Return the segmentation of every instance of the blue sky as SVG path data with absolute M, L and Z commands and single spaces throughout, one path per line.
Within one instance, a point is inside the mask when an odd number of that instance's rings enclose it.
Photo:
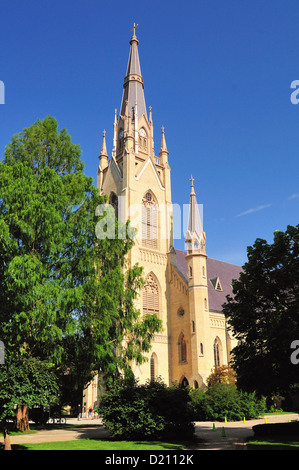
M 0 104 L 0 150 L 2 154 L 12 135 L 48 115 L 55 116 L 60 128 L 65 127 L 71 135 L 73 142 L 80 144 L 86 173 L 95 179 L 103 129 L 106 130 L 108 152 L 111 154 L 114 108 L 119 110 L 129 51 L 130 30 L 134 22 L 138 23 L 139 52 L 147 107 L 152 106 L 156 155 L 161 143 L 161 126 L 164 125 L 172 176 L 172 197 L 174 203 L 181 205 L 189 203 L 190 175 L 194 177 L 198 203 L 203 204 L 203 223 L 206 234 L 208 256 L 236 264 L 243 264 L 246 260 L 246 250 L 258 237 L 273 242 L 273 232 L 298 223 L 299 203 L 299 105 L 291 104 L 291 82 L 299 79 L 299 31 L 298 26 L 299 2 L 294 0 L 211 0 L 134 2 L 89 0 L 0 0 L 0 79 L 5 85 L 5 104 Z M 184 249 L 183 240 L 176 240 L 176 248 Z

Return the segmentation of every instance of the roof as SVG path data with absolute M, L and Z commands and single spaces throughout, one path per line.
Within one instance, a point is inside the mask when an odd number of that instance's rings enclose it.
M 233 279 L 238 279 L 242 269 L 240 266 L 217 260 L 211 258 L 207 258 L 207 272 L 208 284 L 209 306 L 210 311 L 222 312 L 222 306 L 226 301 L 226 295 L 232 295 L 232 291 L 231 284 Z M 178 269 L 182 274 L 187 282 L 188 282 L 187 260 L 185 258 L 186 252 L 181 250 L 176 250 L 176 265 Z M 222 289 L 222 291 L 215 290 L 213 286 L 215 283 L 208 281 L 216 277 L 219 278 Z

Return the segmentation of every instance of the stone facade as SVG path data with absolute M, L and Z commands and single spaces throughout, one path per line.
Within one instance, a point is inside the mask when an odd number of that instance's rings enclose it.
M 102 194 L 108 195 L 111 203 L 117 210 L 117 216 L 124 221 L 130 219 L 137 230 L 136 242 L 129 255 L 129 261 L 132 266 L 137 262 L 143 266 L 146 285 L 139 297 L 139 306 L 142 313 L 155 312 L 163 323 L 163 331 L 155 336 L 147 362 L 141 366 L 132 364 L 134 374 L 142 382 L 160 375 L 167 384 L 177 382 L 183 385 L 188 384 L 194 387 L 203 387 L 215 364 L 227 366 L 231 350 L 235 343 L 228 330 L 221 306 L 225 301 L 225 296 L 232 293 L 231 288 L 232 279 L 238 278 L 241 267 L 208 258 L 205 249 L 206 236 L 203 230 L 192 177 L 191 184 L 188 227 L 185 238 L 187 248 L 186 252 L 174 249 L 173 234 L 173 218 L 171 192 L 171 172 L 169 164 L 169 157 L 163 127 L 159 155 L 155 154 L 153 135 L 153 121 L 151 107 L 148 115 L 145 105 L 144 88 L 138 53 L 138 41 L 134 31 L 130 44 L 130 52 L 119 117 L 115 112 L 112 156 L 108 157 L 104 132 L 97 174 L 97 185 Z M 83 406 L 87 407 L 96 403 L 94 392 L 97 378 L 86 391 L 83 400 Z

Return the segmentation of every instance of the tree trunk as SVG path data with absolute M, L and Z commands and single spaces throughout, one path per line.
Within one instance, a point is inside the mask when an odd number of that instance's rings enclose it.
M 4 423 L 3 433 L 4 437 L 4 450 L 11 450 L 10 437 L 8 432 L 7 425 L 8 424 Z
M 29 427 L 28 410 L 27 405 L 18 405 L 15 414 L 14 426 L 16 430 L 25 431 L 27 431 L 31 428 Z

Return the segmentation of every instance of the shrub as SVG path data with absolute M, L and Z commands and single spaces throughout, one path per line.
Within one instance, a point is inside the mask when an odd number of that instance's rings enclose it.
M 129 380 L 120 380 L 103 395 L 100 402 L 100 412 L 105 426 L 115 438 L 132 440 L 135 439 L 145 439 L 149 440 L 158 439 L 189 439 L 193 437 L 194 429 L 194 425 L 191 419 L 191 411 L 189 407 L 190 399 L 188 390 L 175 385 L 169 388 L 160 380 L 148 382 L 141 386 L 134 378 Z
M 228 421 L 237 421 L 244 418 L 248 419 L 252 418 L 256 418 L 265 411 L 265 400 L 256 398 L 255 393 L 248 393 L 240 391 L 233 385 L 220 383 L 208 388 L 205 392 L 201 390 L 190 390 L 191 403 L 191 407 L 193 414 L 193 419 L 201 421 L 224 421 L 226 416 Z

